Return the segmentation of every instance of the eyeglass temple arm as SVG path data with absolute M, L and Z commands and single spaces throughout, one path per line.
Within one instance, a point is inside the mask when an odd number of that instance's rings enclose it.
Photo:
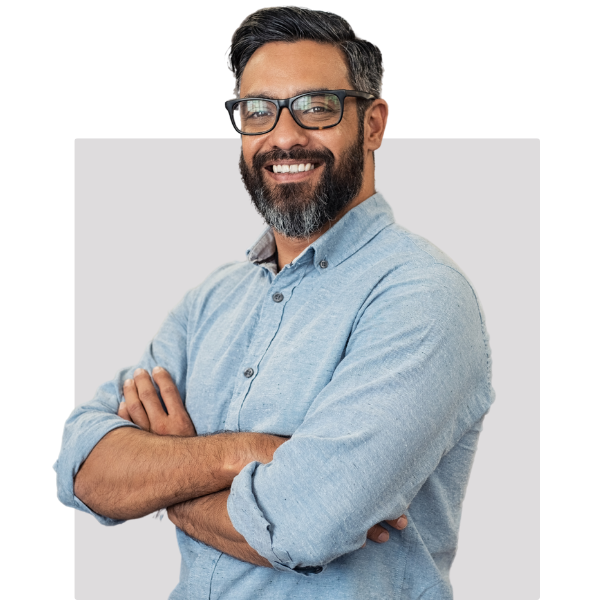
M 368 100 L 376 99 L 374 95 L 369 93 L 357 91 L 353 91 L 345 90 L 347 96 L 355 97 L 359 97 Z

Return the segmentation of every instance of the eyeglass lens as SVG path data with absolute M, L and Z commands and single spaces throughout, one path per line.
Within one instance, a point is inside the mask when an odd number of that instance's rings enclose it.
M 339 98 L 333 94 L 307 94 L 296 99 L 292 105 L 292 111 L 296 119 L 306 127 L 320 128 L 338 124 L 341 118 L 342 107 Z M 236 126 L 242 133 L 261 133 L 270 130 L 274 125 L 277 113 L 277 106 L 269 100 L 253 99 L 251 100 L 242 100 L 234 106 L 233 113 Z

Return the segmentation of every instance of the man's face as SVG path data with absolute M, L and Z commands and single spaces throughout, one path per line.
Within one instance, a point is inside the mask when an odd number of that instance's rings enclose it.
M 365 154 L 363 143 L 363 123 L 358 121 L 356 98 L 346 98 L 343 119 L 336 127 L 322 130 L 305 130 L 295 122 L 287 109 L 282 109 L 278 123 L 274 130 L 266 134 L 255 136 L 242 136 L 242 153 L 240 159 L 240 169 L 244 183 L 257 209 L 270 226 L 282 235 L 292 238 L 308 238 L 339 214 L 358 194 L 362 185 Z M 343 53 L 332 45 L 306 41 L 291 43 L 273 42 L 263 46 L 253 54 L 243 73 L 240 84 L 240 97 L 268 97 L 278 99 L 291 97 L 307 91 L 330 89 L 351 89 Z M 274 171 L 274 166 L 311 164 L 310 170 L 283 173 Z

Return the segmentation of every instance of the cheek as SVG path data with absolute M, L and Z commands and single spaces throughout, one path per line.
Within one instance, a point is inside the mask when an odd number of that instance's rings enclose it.
M 337 126 L 328 130 L 321 131 L 317 145 L 318 146 L 326 148 L 333 153 L 336 163 L 347 148 L 353 143 L 356 136 L 352 136 L 348 128 L 344 126 L 344 121 Z
M 253 158 L 259 150 L 259 143 L 250 136 L 242 136 L 242 154 L 247 165 L 251 167 Z

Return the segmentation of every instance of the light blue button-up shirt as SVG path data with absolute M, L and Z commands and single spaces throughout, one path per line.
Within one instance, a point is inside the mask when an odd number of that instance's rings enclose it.
M 292 437 L 278 449 L 271 464 L 250 463 L 234 480 L 228 502 L 230 520 L 250 545 L 273 565 L 272 570 L 240 561 L 176 531 L 182 556 L 181 578 L 170 599 L 348 599 L 387 598 L 451 600 L 449 570 L 456 552 L 461 508 L 483 418 L 493 401 L 490 353 L 483 315 L 474 290 L 459 268 L 434 245 L 394 223 L 391 208 L 378 193 L 349 212 L 291 263 L 277 273 L 275 239 L 268 229 L 248 253 L 248 262 L 224 265 L 188 294 L 169 315 L 139 363 L 100 388 L 92 402 L 76 408 L 67 421 L 61 452 L 56 465 L 60 501 L 95 515 L 104 524 L 120 523 L 94 513 L 73 494 L 73 477 L 96 443 L 112 429 L 132 425 L 116 416 L 124 382 L 139 365 L 149 371 L 158 364 L 168 369 L 176 382 L 199 435 L 225 430 L 262 432 Z M 386 526 L 391 536 L 386 544 L 369 543 L 362 549 L 369 527 L 406 513 L 410 525 L 402 532 Z

